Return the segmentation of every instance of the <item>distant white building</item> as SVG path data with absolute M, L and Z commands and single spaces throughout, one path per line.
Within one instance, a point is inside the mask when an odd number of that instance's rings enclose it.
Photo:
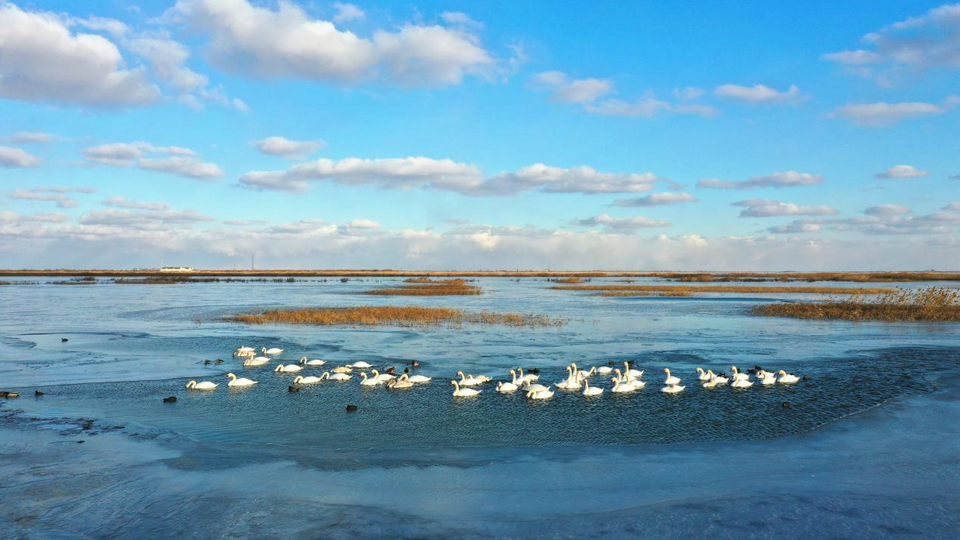
M 191 267 L 184 267 L 162 267 L 159 272 L 166 273 L 190 273 L 196 271 Z

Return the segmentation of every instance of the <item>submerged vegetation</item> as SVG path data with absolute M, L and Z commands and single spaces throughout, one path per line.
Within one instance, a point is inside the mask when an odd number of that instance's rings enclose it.
M 392 287 L 367 291 L 363 294 L 377 295 L 422 296 L 478 295 L 483 293 L 479 286 L 469 285 L 464 279 L 435 280 L 424 278 L 411 278 L 406 280 L 404 284 Z
M 675 296 L 689 295 L 693 293 L 739 293 L 748 294 L 757 293 L 846 294 L 882 294 L 894 291 L 897 289 L 885 288 L 824 287 L 798 286 L 752 286 L 730 285 L 593 285 L 568 286 L 557 285 L 549 288 L 558 290 L 602 292 L 604 296 L 641 296 L 645 293 L 671 293 Z M 604 294 L 609 292 L 622 293 L 620 294 Z
M 272 324 L 276 323 L 310 325 L 385 325 L 416 326 L 471 323 L 484 324 L 495 324 L 515 326 L 557 326 L 565 323 L 563 319 L 537 315 L 514 313 L 499 313 L 486 311 L 470 313 L 457 309 L 414 306 L 364 306 L 366 307 L 276 309 L 225 317 L 225 321 L 252 324 Z
M 754 315 L 787 317 L 809 319 L 833 319 L 854 321 L 919 322 L 960 322 L 960 290 L 931 287 L 917 290 L 898 289 L 874 298 L 866 298 L 859 295 L 843 300 L 833 300 L 826 302 L 812 302 L 778 303 L 755 307 L 749 312 Z

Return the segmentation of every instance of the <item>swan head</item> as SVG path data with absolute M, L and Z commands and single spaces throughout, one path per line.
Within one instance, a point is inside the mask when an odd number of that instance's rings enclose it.
M 670 375 L 670 371 L 669 368 L 664 368 L 663 371 L 665 373 L 669 376 Z
M 267 350 L 266 347 L 262 347 L 261 350 L 264 353 L 266 353 Z
M 536 392 L 537 391 L 531 390 L 527 392 L 526 397 L 528 398 L 532 398 L 535 396 Z
M 456 390 L 459 390 L 459 384 L 457 381 L 453 380 L 452 382 L 451 380 L 451 384 L 455 386 Z
M 299 384 L 303 379 L 303 377 L 302 376 L 298 376 L 293 379 L 293 383 L 295 384 Z
M 302 356 L 299 362 L 301 364 L 306 364 L 307 360 L 307 357 L 304 356 L 303 358 Z
M 780 375 L 786 375 L 786 371 L 781 369 L 778 373 Z
M 226 374 L 226 378 L 231 379 L 235 379 L 237 378 L 235 374 L 231 373 L 227 373 L 229 374 Z
M 197 384 L 195 380 L 191 380 L 184 386 L 187 388 L 191 388 Z
M 281 364 L 277 366 L 274 371 L 276 372 L 280 372 L 283 371 L 284 366 Z
M 576 363 L 571 363 L 571 367 L 573 370 L 577 370 L 578 369 Z
M 701 367 L 697 367 L 696 370 L 697 373 L 703 374 L 704 372 L 704 371 Z
M 736 366 L 732 366 L 730 371 L 736 374 L 737 372 L 738 374 L 738 370 Z
M 464 377 L 464 373 L 461 371 L 459 371 L 455 374 L 461 378 Z
M 372 373 L 374 377 L 379 377 L 379 373 L 378 370 L 374 369 L 370 371 Z

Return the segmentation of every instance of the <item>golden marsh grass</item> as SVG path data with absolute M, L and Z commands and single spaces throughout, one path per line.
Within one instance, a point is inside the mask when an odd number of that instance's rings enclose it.
M 562 325 L 565 321 L 561 319 L 538 315 L 515 313 L 501 313 L 486 311 L 470 313 L 458 309 L 414 306 L 365 306 L 337 308 L 329 307 L 267 310 L 225 317 L 224 321 L 251 324 L 345 325 L 378 325 L 421 326 L 468 323 L 542 327 Z
M 750 313 L 754 315 L 786 317 L 809 319 L 831 319 L 855 321 L 916 322 L 960 322 L 960 290 L 932 287 L 918 290 L 909 290 L 899 289 L 874 298 L 865 298 L 858 295 L 848 299 L 822 302 L 784 303 L 770 304 L 753 308 Z
M 558 285 L 549 288 L 557 290 L 632 293 L 739 293 L 743 294 L 766 293 L 798 293 L 821 294 L 882 294 L 897 290 L 890 288 L 819 287 L 795 286 L 755 286 L 733 285 L 596 285 L 562 286 Z
M 392 287 L 365 291 L 364 294 L 375 295 L 402 296 L 441 296 L 464 295 L 477 295 L 482 294 L 482 290 L 479 286 L 469 285 L 464 279 L 433 280 L 425 278 L 411 278 L 406 280 L 404 284 Z

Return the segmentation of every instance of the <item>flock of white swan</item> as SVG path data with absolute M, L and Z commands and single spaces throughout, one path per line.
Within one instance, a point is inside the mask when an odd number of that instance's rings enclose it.
M 496 391 L 502 394 L 510 394 L 521 390 L 528 399 L 541 400 L 553 397 L 556 389 L 566 391 L 578 391 L 585 396 L 599 396 L 606 392 L 604 388 L 589 385 L 593 376 L 611 376 L 612 393 L 631 393 L 647 386 L 642 379 L 644 371 L 631 368 L 630 362 L 624 362 L 624 370 L 608 366 L 595 366 L 583 371 L 574 363 L 566 367 L 567 377 L 551 385 L 540 384 L 540 374 L 524 373 L 521 367 L 509 371 L 512 380 L 497 382 Z M 354 370 L 359 371 L 360 385 L 365 387 L 382 386 L 395 390 L 406 389 L 431 382 L 432 378 L 420 375 L 381 373 L 367 362 L 360 361 L 350 364 L 337 366 L 318 375 L 297 375 L 292 382 L 296 385 L 316 384 L 326 380 L 344 382 L 352 380 Z M 729 384 L 733 388 L 746 389 L 758 382 L 764 386 L 780 384 L 787 385 L 797 383 L 801 378 L 781 370 L 774 372 L 755 369 L 756 381 L 751 380 L 751 373 L 743 372 L 733 365 L 730 377 L 710 370 L 696 369 L 698 380 L 703 388 L 710 389 Z M 478 388 L 494 380 L 486 375 L 475 376 L 458 370 L 457 379 L 451 380 L 454 397 L 475 397 L 483 391 Z M 283 349 L 262 347 L 258 356 L 254 347 L 241 346 L 232 353 L 243 360 L 242 366 L 249 368 L 264 366 L 283 353 Z M 324 360 L 302 357 L 297 364 L 278 364 L 273 371 L 279 373 L 298 373 L 308 368 L 321 368 L 327 364 Z M 670 394 L 680 393 L 686 388 L 681 379 L 665 368 L 665 379 L 661 391 Z M 249 387 L 259 383 L 253 379 L 239 378 L 234 373 L 227 373 L 228 387 Z M 186 384 L 186 389 L 206 391 L 215 390 L 219 385 L 211 381 L 191 381 Z

